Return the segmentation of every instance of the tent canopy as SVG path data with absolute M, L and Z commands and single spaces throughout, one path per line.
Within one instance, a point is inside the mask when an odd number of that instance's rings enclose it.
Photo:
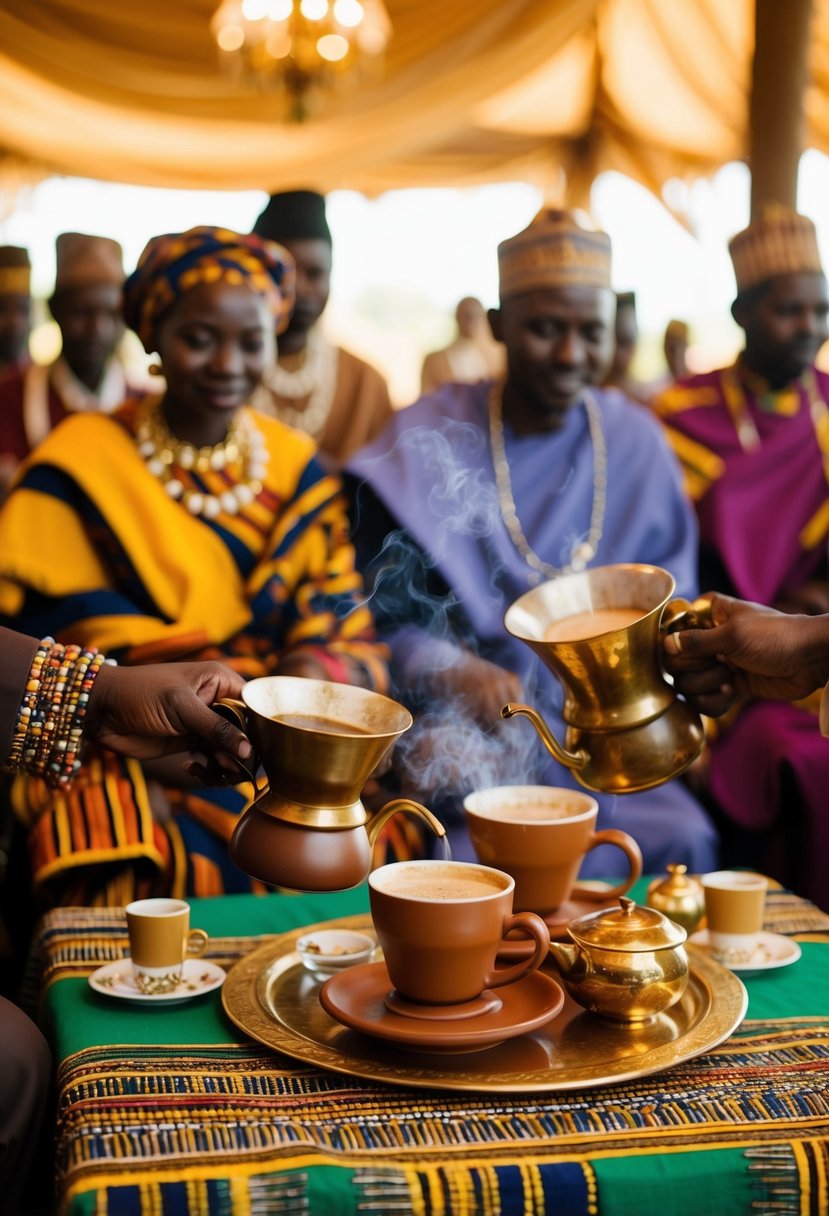
M 668 178 L 705 174 L 748 153 L 748 97 L 754 36 L 752 0 L 456 0 L 386 0 L 393 31 L 382 77 L 339 93 L 321 114 L 302 124 L 286 123 L 279 98 L 223 76 L 208 24 L 219 0 L 143 0 L 128 5 L 99 0 L 4 0 L 0 9 L 0 168 L 85 176 L 144 185 L 219 189 L 352 188 L 371 194 L 398 187 L 464 185 L 519 178 L 540 185 L 549 197 L 583 205 L 593 178 L 602 170 L 618 169 L 657 192 Z M 806 110 L 805 145 L 829 152 L 829 0 L 815 0 Z

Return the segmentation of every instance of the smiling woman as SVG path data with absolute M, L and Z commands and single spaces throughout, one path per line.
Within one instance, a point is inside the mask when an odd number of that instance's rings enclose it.
M 29 629 L 99 647 L 126 662 L 192 657 L 221 657 L 245 675 L 305 676 L 383 688 L 387 674 L 354 565 L 339 482 L 319 468 L 309 438 L 246 408 L 291 303 L 293 269 L 289 256 L 277 245 L 222 229 L 201 228 L 151 241 L 125 287 L 126 320 L 159 357 L 167 386 L 164 394 L 126 405 L 112 415 L 78 414 L 48 437 L 0 514 L 0 610 L 9 624 L 25 614 Z M 19 776 L 16 797 L 28 814 L 35 879 L 53 902 L 122 902 L 147 894 L 203 895 L 250 888 L 250 880 L 228 860 L 226 846 L 246 798 L 238 790 L 203 791 L 180 760 L 143 764 L 102 753 L 90 756 L 70 790 L 51 793 L 38 781 Z

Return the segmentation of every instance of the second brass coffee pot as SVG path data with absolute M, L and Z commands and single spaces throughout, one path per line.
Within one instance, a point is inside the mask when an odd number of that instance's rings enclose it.
M 562 714 L 566 728 L 563 742 L 558 741 L 543 718 L 530 705 L 506 704 L 501 711 L 504 718 L 520 715 L 529 718 L 549 752 L 588 789 L 609 793 L 629 793 L 652 788 L 684 772 L 701 752 L 705 739 L 702 720 L 666 680 L 661 661 L 661 642 L 668 631 L 710 624 L 710 601 L 672 599 L 676 581 L 667 570 L 643 564 L 623 564 L 592 569 L 545 582 L 516 600 L 505 613 L 506 630 L 527 644 L 560 680 L 565 693 Z

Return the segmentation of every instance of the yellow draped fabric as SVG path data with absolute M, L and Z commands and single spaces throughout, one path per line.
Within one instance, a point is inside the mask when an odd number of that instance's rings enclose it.
M 393 29 L 383 75 L 341 92 L 323 114 L 302 125 L 285 124 L 280 98 L 222 76 L 208 22 L 219 0 L 147 1 L 117 5 L 106 0 L 7 0 L 0 8 L 0 146 L 11 162 L 34 161 L 46 171 L 164 186 L 272 190 L 295 186 L 354 188 L 370 193 L 393 187 L 462 184 L 495 179 L 533 179 L 553 196 L 581 204 L 597 171 L 616 168 L 657 191 L 668 177 L 710 171 L 747 153 L 747 100 L 754 33 L 752 0 L 468 0 L 386 0 Z M 806 144 L 829 151 L 829 0 L 815 0 L 809 87 L 806 96 Z

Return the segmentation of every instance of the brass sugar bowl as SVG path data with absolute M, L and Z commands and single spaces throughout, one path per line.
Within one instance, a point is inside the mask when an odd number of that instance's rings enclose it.
M 666 868 L 668 872 L 667 877 L 654 879 L 648 887 L 645 901 L 648 907 L 658 910 L 685 929 L 689 936 L 696 931 L 705 913 L 705 899 L 703 886 L 698 880 L 687 874 L 687 866 L 679 864 L 668 864 Z
M 647 1022 L 679 1001 L 688 983 L 689 967 L 685 948 L 686 930 L 656 910 L 640 906 L 623 895 L 619 900 L 619 907 L 590 913 L 571 922 L 567 930 L 574 944 L 551 941 L 550 951 L 556 961 L 564 986 L 571 997 L 586 1009 L 612 1021 L 633 1024 Z

